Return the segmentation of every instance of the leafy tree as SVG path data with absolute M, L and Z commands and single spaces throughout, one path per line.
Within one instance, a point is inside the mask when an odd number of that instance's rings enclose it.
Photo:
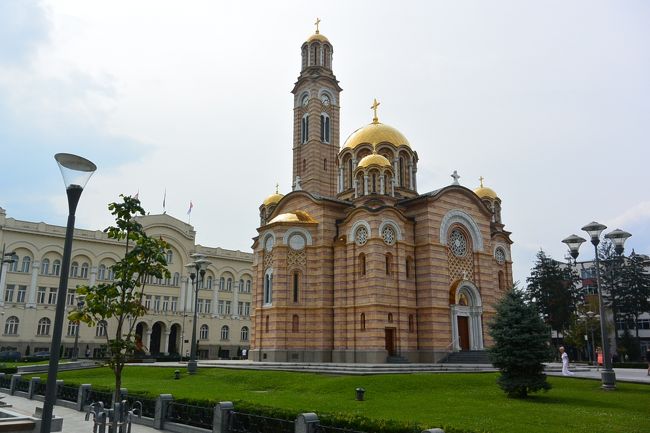
M 541 318 L 535 306 L 525 302 L 523 294 L 514 288 L 503 297 L 496 307 L 496 314 L 490 325 L 489 331 L 494 341 L 494 345 L 488 350 L 493 365 L 501 370 L 501 375 L 498 380 L 498 384 L 509 397 L 520 398 L 526 398 L 529 392 L 546 391 L 552 387 L 547 381 L 542 362 L 552 360 L 553 352 L 548 344 L 548 328 Z
M 115 374 L 115 401 L 119 401 L 119 391 L 121 387 L 123 367 L 136 349 L 134 334 L 137 318 L 146 314 L 146 309 L 141 303 L 146 282 L 149 277 L 169 278 L 165 252 L 169 246 L 164 240 L 148 236 L 136 218 L 146 214 L 137 198 L 121 195 L 122 202 L 109 203 L 108 209 L 115 218 L 115 225 L 103 230 L 111 240 L 124 241 L 125 247 L 124 257 L 113 266 L 114 279 L 94 286 L 78 286 L 77 293 L 86 296 L 84 305 L 81 310 L 75 310 L 69 314 L 69 320 L 86 322 L 89 326 L 94 326 L 100 321 L 112 319 L 114 333 L 106 332 L 107 364 Z
M 621 300 L 619 308 L 622 314 L 628 319 L 633 319 L 636 332 L 636 351 L 628 351 L 629 357 L 633 356 L 632 352 L 638 352 L 640 342 L 638 320 L 640 315 L 646 312 L 650 311 L 650 274 L 645 269 L 646 262 L 645 257 L 633 253 L 624 262 L 621 272 L 621 283 L 620 288 L 622 292 L 620 296 Z M 640 353 L 635 353 L 633 359 L 639 359 Z
M 624 291 L 621 284 L 621 271 L 623 263 L 622 257 L 617 255 L 614 250 L 614 247 L 611 241 L 605 239 L 599 246 L 598 251 L 600 262 L 600 274 L 603 304 L 611 311 L 614 325 L 614 349 L 618 348 L 619 342 L 618 332 L 616 326 L 621 315 L 620 310 L 621 306 L 624 302 Z
M 531 276 L 527 278 L 527 300 L 536 306 L 538 310 L 552 330 L 562 333 L 569 328 L 573 315 L 583 298 L 582 293 L 577 288 L 578 276 L 569 266 L 560 266 L 559 262 L 546 255 L 541 249 L 537 255 L 537 259 L 531 272 Z

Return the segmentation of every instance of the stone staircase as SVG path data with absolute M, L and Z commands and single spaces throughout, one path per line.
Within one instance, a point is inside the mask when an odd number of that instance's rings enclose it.
M 465 351 L 453 352 L 449 354 L 443 363 L 448 364 L 484 364 L 491 365 L 491 363 L 487 351 L 481 350 L 483 351 Z
M 409 364 L 410 362 L 405 358 L 401 356 L 397 355 L 387 356 L 387 363 L 390 364 Z

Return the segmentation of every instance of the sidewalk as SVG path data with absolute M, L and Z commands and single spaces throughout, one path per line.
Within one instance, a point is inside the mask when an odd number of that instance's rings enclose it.
M 85 421 L 85 412 L 81 412 L 60 406 L 54 406 L 54 415 L 63 418 L 63 423 L 62 432 L 69 433 L 90 433 L 93 429 L 92 416 L 90 421 Z M 6 394 L 2 393 L 0 395 L 4 397 L 2 401 L 12 406 L 11 410 L 30 416 L 34 414 L 36 405 L 42 407 L 43 402 Z M 131 433 L 159 433 L 162 431 L 140 425 L 133 423 Z
M 643 384 L 650 384 L 650 376 L 647 375 L 647 369 L 637 369 L 615 368 L 616 380 L 622 382 L 629 382 Z M 576 375 L 571 377 L 578 378 L 595 379 L 600 380 L 602 368 L 597 370 L 596 368 L 579 364 L 575 365 L 572 364 L 568 369 Z M 561 369 L 561 363 L 549 363 L 545 372 L 547 375 L 558 376 L 562 376 Z

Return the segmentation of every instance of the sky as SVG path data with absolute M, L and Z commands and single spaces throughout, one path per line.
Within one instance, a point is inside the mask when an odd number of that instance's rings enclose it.
M 65 190 L 53 154 L 63 151 L 90 158 L 99 168 L 86 187 L 77 210 L 76 227 L 96 230 L 112 223 L 106 204 L 136 193 L 151 214 L 161 213 L 166 190 L 166 213 L 187 222 L 189 203 L 193 203 L 191 218 L 200 245 L 249 251 L 259 223 L 259 204 L 279 186 L 283 194 L 291 190 L 293 96 L 289 93 L 300 72 L 300 46 L 314 31 L 315 18 L 321 18 L 320 30 L 334 46 L 333 69 L 341 84 L 341 144 L 352 131 L 372 121 L 372 98 L 380 100 L 379 120 L 402 131 L 418 154 L 418 187 L 420 194 L 452 184 L 451 172 L 458 170 L 461 184 L 474 190 L 481 175 L 502 200 L 502 218 L 512 237 L 514 279 L 524 283 L 540 248 L 559 260 L 566 255 L 561 240 L 573 233 L 587 237 L 579 228 L 594 220 L 632 233 L 625 250 L 650 253 L 650 149 L 650 1 L 384 1 L 303 1 L 1 0 L 0 8 L 0 205 L 11 218 L 65 225 L 67 216 Z M 590 259 L 594 252 L 585 244 L 579 258 Z

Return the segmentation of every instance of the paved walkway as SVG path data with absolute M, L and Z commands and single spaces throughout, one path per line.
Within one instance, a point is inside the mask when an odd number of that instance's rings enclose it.
M 615 368 L 616 380 L 622 382 L 630 382 L 644 384 L 650 384 L 650 377 L 647 373 L 647 369 L 637 369 Z M 579 365 L 573 365 L 568 369 L 576 375 L 572 377 L 577 378 L 594 379 L 601 380 L 601 369 Z M 560 363 L 550 363 L 546 371 L 547 375 L 562 376 Z
M 62 432 L 67 433 L 88 433 L 92 432 L 93 425 L 92 421 L 85 421 L 85 412 L 81 412 L 60 406 L 54 406 L 54 415 L 58 417 L 63 417 L 63 425 Z M 11 410 L 30 416 L 34 414 L 36 406 L 42 407 L 43 402 L 36 400 L 30 400 L 26 398 L 0 393 L 0 396 L 4 397 L 2 401 L 12 406 Z M 131 433 L 159 433 L 162 431 L 133 423 Z

